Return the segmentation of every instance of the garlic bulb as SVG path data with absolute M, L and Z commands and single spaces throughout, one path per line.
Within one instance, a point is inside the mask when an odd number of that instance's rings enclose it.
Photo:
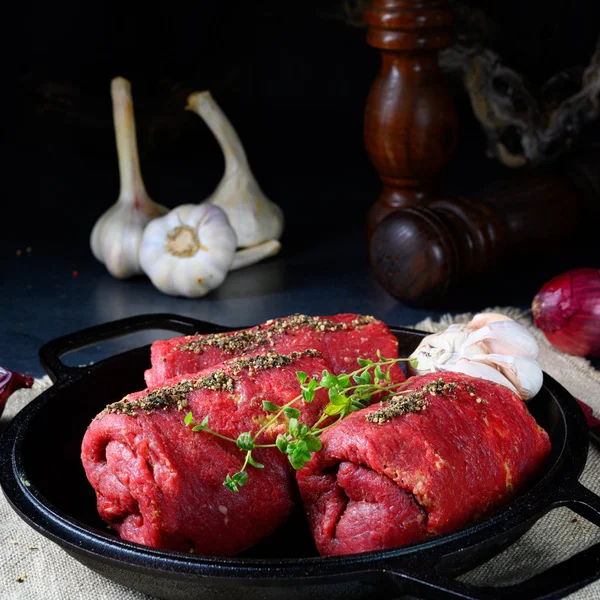
M 225 157 L 225 171 L 222 179 L 213 193 L 206 201 L 224 209 L 238 238 L 238 246 L 243 248 L 257 245 L 269 240 L 277 240 L 282 236 L 284 221 L 283 214 L 280 208 L 266 197 L 260 188 L 251 171 L 241 142 L 234 128 L 208 91 L 192 93 L 188 98 L 188 108 L 200 116 L 207 124 L 219 142 Z
M 119 77 L 112 80 L 111 88 L 121 187 L 117 203 L 101 216 L 93 228 L 90 241 L 92 252 L 98 261 L 103 263 L 114 277 L 123 278 L 142 273 L 139 261 L 139 249 L 144 228 L 149 221 L 167 212 L 166 208 L 153 202 L 148 196 L 141 176 L 138 154 L 130 83 L 126 79 Z
M 223 282 L 232 264 L 237 243 L 236 234 L 230 225 L 226 214 L 218 207 L 209 204 L 193 205 L 189 204 L 179 206 L 164 216 L 151 221 L 145 229 L 140 249 L 140 262 L 144 271 L 159 290 L 167 294 L 191 297 L 200 297 L 217 287 Z
M 439 371 L 453 371 L 488 379 L 509 388 L 525 400 L 532 398 L 541 388 L 543 381 L 543 374 L 537 360 L 539 349 L 535 338 L 525 327 L 505 316 L 493 313 L 483 313 L 475 316 L 469 323 L 452 325 L 442 332 L 426 336 L 410 356 L 418 361 L 417 368 L 411 368 L 411 372 L 418 375 Z

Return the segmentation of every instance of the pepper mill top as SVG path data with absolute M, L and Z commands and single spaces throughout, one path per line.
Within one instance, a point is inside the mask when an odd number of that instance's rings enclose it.
M 367 43 L 376 48 L 390 50 L 437 50 L 445 48 L 450 42 L 451 36 L 452 14 L 448 8 L 448 0 L 433 0 L 428 2 L 421 0 L 373 0 L 370 7 L 365 11 L 365 19 L 368 26 Z
M 400 207 L 421 204 L 434 199 L 437 175 L 453 154 L 457 139 L 458 125 L 452 95 L 438 66 L 438 51 L 450 42 L 452 17 L 448 0 L 374 0 L 365 15 L 368 26 L 367 42 L 380 50 L 382 58 L 381 69 L 371 88 L 365 110 L 364 135 L 366 148 L 384 186 L 379 200 L 371 209 L 368 220 L 369 234 L 382 218 Z

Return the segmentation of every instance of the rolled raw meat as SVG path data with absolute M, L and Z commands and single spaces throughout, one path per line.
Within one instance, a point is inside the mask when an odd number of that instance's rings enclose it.
M 508 389 L 492 382 L 449 371 L 409 379 L 403 393 L 385 402 L 354 413 L 321 435 L 323 447 L 296 476 L 315 542 L 321 555 L 337 555 L 389 548 L 414 542 L 464 526 L 506 503 L 541 466 L 550 451 L 549 436 L 535 421 L 520 398 Z
M 389 358 L 397 356 L 398 346 L 397 340 L 384 323 L 372 317 L 353 314 L 340 314 L 327 317 L 316 317 L 297 314 L 286 318 L 274 319 L 253 328 L 225 333 L 179 337 L 153 342 L 151 349 L 151 368 L 145 372 L 145 379 L 149 388 L 160 386 L 165 381 L 178 375 L 197 372 L 203 369 L 241 355 L 272 350 L 283 353 L 310 348 L 319 350 L 330 363 L 334 373 L 338 373 L 355 370 L 357 357 L 376 359 L 376 349 L 380 350 L 382 356 Z M 397 381 L 403 380 L 402 370 L 395 364 L 391 372 Z
M 250 431 L 254 434 L 271 415 L 264 408 L 263 399 L 282 405 L 299 395 L 301 388 L 295 371 L 304 371 L 310 376 L 320 376 L 324 369 L 331 371 L 331 365 L 315 350 L 306 350 L 285 355 L 272 352 L 235 359 L 193 375 L 169 380 L 163 387 L 132 394 L 106 408 L 90 425 L 83 439 L 81 459 L 88 479 L 96 492 L 98 513 L 123 539 L 151 546 L 209 555 L 234 555 L 253 545 L 273 532 L 288 516 L 295 501 L 294 476 L 286 457 L 275 448 L 258 449 L 253 452 L 254 459 L 266 465 L 264 470 L 248 466 L 249 479 L 238 494 L 223 486 L 224 477 L 240 471 L 245 454 L 233 443 L 204 432 L 192 432 L 183 420 L 190 410 L 198 424 L 208 415 L 211 430 L 234 439 L 242 432 Z M 311 425 L 317 420 L 328 401 L 326 390 L 320 389 L 312 403 L 300 402 L 295 405 L 301 412 L 301 421 Z M 258 439 L 258 443 L 272 443 L 277 435 L 286 430 L 286 420 L 283 416 L 278 424 L 267 429 Z

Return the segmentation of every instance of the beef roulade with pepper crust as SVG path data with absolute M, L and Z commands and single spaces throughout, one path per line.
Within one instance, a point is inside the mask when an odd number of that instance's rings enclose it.
M 316 351 L 308 350 L 284 355 L 274 353 L 235 359 L 193 375 L 175 378 L 160 388 L 134 393 L 109 406 L 92 421 L 84 436 L 81 456 L 86 475 L 96 493 L 98 513 L 123 539 L 151 546 L 218 556 L 234 555 L 253 545 L 273 532 L 289 515 L 295 499 L 292 470 L 285 456 L 275 448 L 261 448 L 253 452 L 253 459 L 266 465 L 264 469 L 247 467 L 250 477 L 238 494 L 223 486 L 225 476 L 240 472 L 245 454 L 233 443 L 202 431 L 192 431 L 184 421 L 190 411 L 198 424 L 208 417 L 209 429 L 235 440 L 243 432 L 257 433 L 269 415 L 262 401 L 284 404 L 299 395 L 300 389 L 296 371 L 301 370 L 312 376 L 332 367 Z M 303 422 L 315 423 L 327 401 L 325 390 L 319 390 L 312 403 L 297 403 Z M 256 443 L 269 444 L 286 428 L 283 417 L 281 422 L 266 429 Z
M 154 342 L 151 348 L 151 368 L 145 372 L 147 387 L 157 387 L 170 378 L 180 375 L 197 372 L 205 368 L 248 353 L 264 352 L 271 350 L 284 354 L 309 348 L 319 350 L 330 363 L 334 373 L 354 370 L 357 358 L 375 358 L 375 350 L 379 350 L 384 357 L 397 357 L 398 342 L 384 323 L 372 317 L 353 314 L 340 314 L 327 317 L 316 317 L 297 314 L 286 318 L 274 319 L 253 328 L 226 333 L 178 337 Z M 391 369 L 395 380 L 402 380 L 403 374 L 399 367 L 395 364 Z
M 507 388 L 485 380 L 450 372 L 411 378 L 400 394 L 383 403 L 352 414 L 321 435 L 323 447 L 296 476 L 317 549 L 323 555 L 337 555 L 390 548 L 426 539 L 431 536 L 451 531 L 476 520 L 506 503 L 541 466 L 550 451 L 549 436 L 537 424 L 520 398 Z

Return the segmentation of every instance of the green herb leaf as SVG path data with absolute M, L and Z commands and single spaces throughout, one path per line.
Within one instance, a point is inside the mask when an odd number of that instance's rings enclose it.
M 362 385 L 368 385 L 372 383 L 372 377 L 369 371 L 365 371 L 360 377 L 358 382 Z
M 232 478 L 239 486 L 242 486 L 247 482 L 248 478 L 248 473 L 244 471 L 240 471 L 240 472 L 235 473 Z
M 350 376 L 346 374 L 342 374 L 337 377 L 338 381 L 338 386 L 343 389 L 347 388 L 351 386 Z
M 374 363 L 373 362 L 373 361 L 369 359 L 366 359 L 358 358 L 357 361 L 359 365 L 359 366 L 364 367 L 368 366 Z
M 418 359 L 415 357 L 409 360 L 411 367 L 416 368 L 414 369 L 418 368 Z
M 195 422 L 194 421 L 194 420 L 192 412 L 188 412 L 185 417 L 184 420 L 185 425 L 188 426 Z
M 230 476 L 231 475 L 227 475 L 223 483 L 223 485 L 229 489 L 231 491 L 236 493 L 239 491 L 238 487 L 236 483 Z
M 298 470 L 305 466 L 306 463 L 310 460 L 311 456 L 306 443 L 307 442 L 301 441 L 296 443 L 291 454 L 288 455 L 288 459 L 294 469 Z
M 283 411 L 285 416 L 289 418 L 296 418 L 296 419 L 300 416 L 300 412 L 299 410 L 292 407 L 285 407 Z
M 311 452 L 316 452 L 320 451 L 322 447 L 322 443 L 319 438 L 313 435 L 307 435 L 304 439 L 307 445 L 307 449 Z
M 337 394 L 330 397 L 330 403 L 336 406 L 344 406 L 349 403 L 349 399 L 345 396 L 343 395 Z
M 192 429 L 193 432 L 203 431 L 207 428 L 201 424 L 196 424 Z
M 323 376 L 321 380 L 320 385 L 325 388 L 331 388 L 337 385 L 338 381 L 337 377 L 325 370 L 323 372 Z
M 239 492 L 239 487 L 243 486 L 247 481 L 248 475 L 245 471 L 241 471 L 234 474 L 233 476 L 227 475 L 223 485 L 233 492 Z
M 264 464 L 261 463 L 256 461 L 253 459 L 251 453 L 248 457 L 248 464 L 252 465 L 254 467 L 259 469 L 263 469 L 264 468 Z
M 295 438 L 298 434 L 299 430 L 299 424 L 297 418 L 291 418 L 289 421 L 288 430 L 291 436 Z
M 296 375 L 300 383 L 300 384 L 304 384 L 308 378 L 308 376 L 305 372 L 301 371 L 296 371 Z
M 208 427 L 209 420 L 209 416 L 207 414 L 202 421 L 201 424 L 201 425 L 204 429 Z
M 332 416 L 338 414 L 344 410 L 344 406 L 342 405 L 334 405 L 330 403 L 325 408 L 324 413 L 329 416 Z
M 307 387 L 308 390 L 313 391 L 316 389 L 319 383 L 317 378 L 316 377 L 312 379 L 311 379 L 308 384 Z
M 302 391 L 302 397 L 305 402 L 309 403 L 313 401 L 315 394 L 314 390 L 304 389 Z
M 298 436 L 296 436 L 300 439 L 303 439 L 308 433 L 310 430 L 309 426 L 305 424 L 301 423 L 299 426 Z
M 380 365 L 377 365 L 374 372 L 376 381 L 377 380 L 381 380 L 385 379 L 385 376 L 381 369 Z
M 262 404 L 263 404 L 263 408 L 268 412 L 277 412 L 280 408 L 281 407 L 272 402 L 264 400 Z
M 251 432 L 243 432 L 237 437 L 236 444 L 240 449 L 249 451 L 253 449 L 255 446 L 253 441 Z
M 357 410 L 361 410 L 366 407 L 359 401 L 356 400 L 352 401 L 349 407 L 348 406 L 349 413 L 359 411 Z
M 276 439 L 276 445 L 279 450 L 283 453 L 286 453 L 288 445 L 288 441 L 285 436 L 284 434 L 279 434 Z

